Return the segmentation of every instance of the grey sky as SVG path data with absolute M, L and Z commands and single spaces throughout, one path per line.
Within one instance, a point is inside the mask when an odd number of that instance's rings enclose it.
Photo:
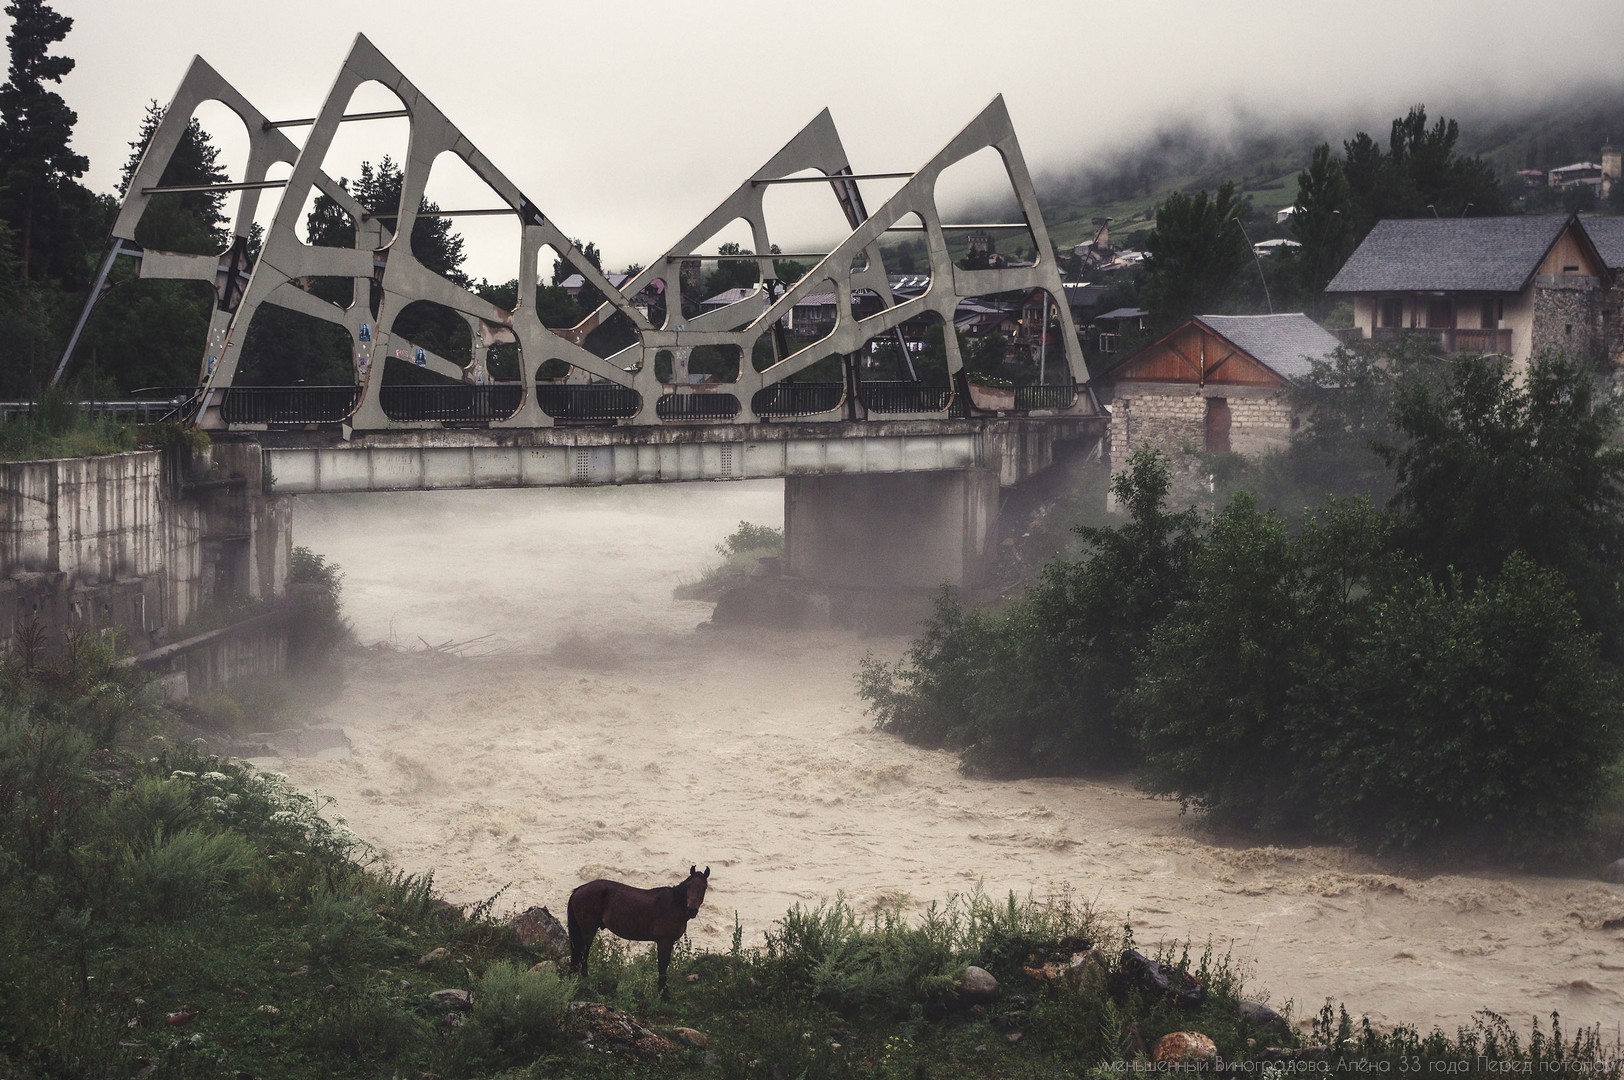
M 570 234 L 598 242 L 610 270 L 660 253 L 824 106 L 829 106 L 858 171 L 916 169 L 999 91 L 1005 95 L 1029 163 L 1037 174 L 1093 160 L 1170 118 L 1196 119 L 1221 131 L 1260 121 L 1323 118 L 1377 126 L 1419 101 L 1435 116 L 1587 85 L 1619 85 L 1624 72 L 1624 2 L 1575 0 L 1540 8 L 1519 0 L 1360 0 L 1354 3 L 1186 0 L 1023 0 L 1005 5 L 959 0 L 894 0 L 885 4 L 710 2 L 431 3 L 426 0 L 289 0 L 259 5 L 180 0 L 56 0 L 53 7 L 77 21 L 61 50 L 79 62 L 62 91 L 79 116 L 74 147 L 91 158 L 90 187 L 111 192 L 149 99 L 167 102 L 193 54 L 201 54 L 272 118 L 314 116 L 355 33 L 364 32 L 519 186 Z M 344 160 L 329 161 L 329 173 L 353 176 L 358 160 L 404 149 L 404 123 L 347 126 Z M 499 235 L 471 235 L 474 275 L 512 277 Z M 230 155 L 235 136 L 210 115 L 203 121 Z M 873 206 L 890 190 L 878 185 L 868 196 Z

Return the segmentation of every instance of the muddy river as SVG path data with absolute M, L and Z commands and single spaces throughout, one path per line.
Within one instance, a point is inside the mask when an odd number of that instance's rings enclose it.
M 672 884 L 694 863 L 713 867 L 710 895 L 691 931 L 706 946 L 725 947 L 737 917 L 751 943 L 791 906 L 845 895 L 856 905 L 927 902 L 973 891 L 1072 897 L 1131 922 L 1140 943 L 1186 939 L 1233 952 L 1255 994 L 1309 1015 L 1329 996 L 1379 1022 L 1452 1026 L 1489 1007 L 1526 1029 L 1529 1017 L 1560 1011 L 1566 1023 L 1600 1023 L 1616 1038 L 1624 1011 L 1624 887 L 1508 873 L 1423 874 L 1333 848 L 1253 846 L 1213 838 L 1170 803 L 1146 800 L 1124 783 L 1067 780 L 987 781 L 961 777 L 951 755 L 917 750 L 871 730 L 852 678 L 863 653 L 899 657 L 907 640 L 824 630 L 709 629 L 709 604 L 672 600 L 672 588 L 717 559 L 713 547 L 741 521 L 781 525 L 782 489 L 776 481 L 627 488 L 310 497 L 297 500 L 295 539 L 343 567 L 346 611 L 363 643 L 383 643 L 352 663 L 345 692 L 321 711 L 351 737 L 351 754 L 268 761 L 302 787 L 334 798 L 332 810 L 406 871 L 433 870 L 438 888 L 454 902 L 480 901 L 502 890 L 498 912 L 543 903 L 560 915 L 573 885 L 603 875 L 645 885 Z

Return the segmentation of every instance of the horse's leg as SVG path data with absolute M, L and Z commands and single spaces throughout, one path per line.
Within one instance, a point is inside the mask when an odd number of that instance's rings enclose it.
M 572 901 L 567 910 L 567 920 L 571 951 L 571 970 L 584 977 L 586 973 L 588 956 L 595 933 L 595 928 L 589 930 L 578 915 L 575 905 Z
M 657 945 L 658 989 L 662 999 L 669 999 L 669 994 L 667 988 L 667 971 L 675 940 L 675 938 L 658 940 Z

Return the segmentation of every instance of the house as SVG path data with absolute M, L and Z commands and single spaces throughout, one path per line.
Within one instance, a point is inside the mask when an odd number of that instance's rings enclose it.
M 1624 217 L 1591 217 L 1582 219 L 1583 226 L 1612 277 L 1612 286 L 1601 298 L 1601 352 L 1604 363 L 1616 379 L 1624 375 Z
M 1605 332 L 1602 323 L 1603 299 L 1614 278 L 1577 216 L 1556 214 L 1515 217 L 1392 219 L 1379 222 L 1328 285 L 1326 294 L 1352 300 L 1357 338 L 1381 341 L 1412 334 L 1427 336 L 1441 352 L 1500 353 L 1521 368 L 1535 352 L 1560 348 L 1600 362 Z
M 1102 354 L 1117 353 L 1123 335 L 1145 331 L 1149 312 L 1145 308 L 1115 308 L 1093 319 L 1092 328 L 1096 334 L 1095 347 Z
M 1124 469 L 1130 452 L 1141 445 L 1152 445 L 1172 457 L 1180 495 L 1189 497 L 1203 486 L 1206 472 L 1200 453 L 1257 453 L 1285 445 L 1298 425 L 1284 391 L 1310 371 L 1314 360 L 1328 360 L 1339 344 L 1336 338 L 1304 314 L 1240 316 L 1203 315 L 1187 319 L 1111 369 L 1097 374 L 1090 383 L 1110 406 L 1110 457 L 1113 474 Z
M 1261 241 L 1252 245 L 1253 253 L 1261 257 L 1268 256 L 1276 252 L 1299 248 L 1302 244 L 1293 240 L 1280 238 Z
M 1550 169 L 1548 175 L 1548 183 L 1550 187 L 1560 190 L 1580 184 L 1600 185 L 1603 168 L 1599 162 L 1581 162 Z

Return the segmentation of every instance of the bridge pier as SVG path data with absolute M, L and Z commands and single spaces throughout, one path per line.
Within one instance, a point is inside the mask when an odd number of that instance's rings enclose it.
M 792 575 L 828 588 L 885 591 L 924 591 L 946 584 L 969 588 L 981 583 L 988 567 L 1000 496 L 999 471 L 991 467 L 936 472 L 794 475 L 785 478 L 785 568 Z

